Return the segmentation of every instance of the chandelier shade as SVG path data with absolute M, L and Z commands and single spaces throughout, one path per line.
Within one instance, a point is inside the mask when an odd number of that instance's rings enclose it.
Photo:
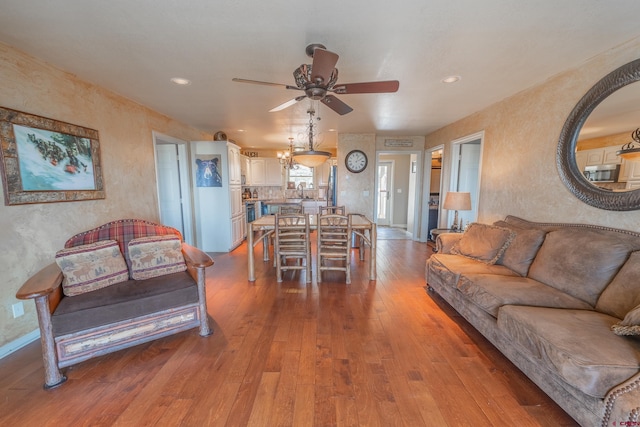
M 309 150 L 307 151 L 302 151 L 294 152 L 293 156 L 296 162 L 305 166 L 310 167 L 316 167 L 321 165 L 327 160 L 331 157 L 331 153 L 323 151 Z
M 640 127 L 631 133 L 632 140 L 621 147 L 621 150 L 616 151 L 616 155 L 624 159 L 631 161 L 640 161 Z

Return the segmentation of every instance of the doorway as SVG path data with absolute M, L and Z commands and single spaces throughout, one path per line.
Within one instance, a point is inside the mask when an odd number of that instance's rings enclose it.
M 450 191 L 469 192 L 471 196 L 471 210 L 458 212 L 460 224 L 464 227 L 467 224 L 477 221 L 478 215 L 480 184 L 482 151 L 484 131 L 452 141 L 452 170 L 450 187 Z M 454 211 L 448 212 L 448 220 L 447 225 L 453 222 Z
M 182 233 L 185 243 L 194 245 L 192 214 L 192 199 L 191 195 L 188 147 L 188 142 L 154 132 L 153 137 L 155 151 L 157 188 L 160 219 L 161 223 L 178 229 Z
M 391 217 L 392 213 L 390 209 L 391 204 L 391 199 L 393 195 L 391 191 L 393 187 L 393 161 L 382 161 L 378 163 L 377 176 L 378 192 L 376 212 L 377 224 L 381 226 L 389 226 L 393 223 Z

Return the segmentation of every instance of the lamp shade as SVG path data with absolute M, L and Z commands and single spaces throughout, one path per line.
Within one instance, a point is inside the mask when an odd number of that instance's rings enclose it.
M 310 167 L 316 167 L 321 165 L 327 160 L 331 157 L 331 153 L 322 151 L 308 150 L 310 151 L 304 151 L 294 152 L 293 156 L 296 162 L 305 166 Z
M 447 192 L 444 203 L 442 208 L 449 210 L 471 210 L 471 200 L 469 192 Z

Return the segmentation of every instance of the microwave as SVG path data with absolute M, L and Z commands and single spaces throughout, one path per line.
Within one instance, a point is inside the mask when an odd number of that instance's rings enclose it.
M 620 164 L 609 164 L 607 165 L 586 166 L 583 174 L 589 181 L 594 182 L 617 182 L 620 170 Z

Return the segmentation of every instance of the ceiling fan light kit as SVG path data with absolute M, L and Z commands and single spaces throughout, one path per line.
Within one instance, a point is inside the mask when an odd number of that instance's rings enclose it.
M 332 94 L 392 93 L 398 90 L 400 84 L 397 80 L 343 84 L 338 84 L 338 71 L 335 67 L 339 57 L 336 53 L 326 50 L 325 46 L 316 43 L 308 45 L 305 50 L 308 56 L 313 58 L 312 64 L 303 64 L 296 68 L 293 73 L 295 85 L 290 85 L 237 78 L 231 79 L 236 82 L 275 86 L 282 86 L 287 89 L 304 91 L 305 95 L 296 97 L 268 111 L 277 112 L 295 104 L 307 97 L 321 102 L 337 113 L 343 115 L 353 111 L 352 108 Z

